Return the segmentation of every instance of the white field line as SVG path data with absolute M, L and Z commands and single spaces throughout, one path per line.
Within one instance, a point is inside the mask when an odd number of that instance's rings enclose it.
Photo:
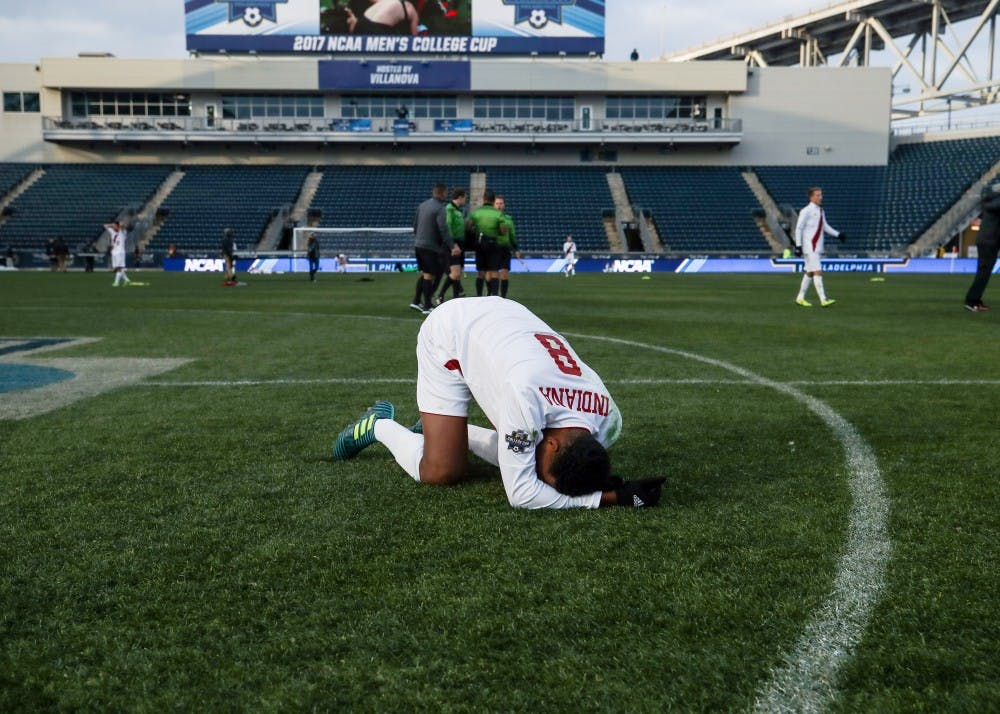
M 837 679 L 842 666 L 850 660 L 867 627 L 869 620 L 885 586 L 885 574 L 891 551 L 887 528 L 889 503 L 874 453 L 854 427 L 824 402 L 800 391 L 790 384 L 773 381 L 730 363 L 696 354 L 627 340 L 589 335 L 566 334 L 571 337 L 579 337 L 674 355 L 715 367 L 740 376 L 747 382 L 776 390 L 803 404 L 826 424 L 843 446 L 849 474 L 849 486 L 853 501 L 849 516 L 847 542 L 838 563 L 832 590 L 818 610 L 812 614 L 802 634 L 791 650 L 783 654 L 781 665 L 772 671 L 768 680 L 758 691 L 754 706 L 754 712 L 822 712 L 837 699 Z
M 755 379 L 659 378 L 627 378 L 602 380 L 609 385 L 710 385 L 754 385 L 772 388 L 776 383 L 792 387 L 829 386 L 893 387 L 904 386 L 1000 386 L 1000 380 L 966 380 L 952 379 L 930 380 L 798 380 L 779 382 L 761 378 Z M 295 378 L 208 380 L 147 380 L 140 386 L 179 387 L 230 387 L 279 385 L 283 386 L 327 384 L 335 385 L 380 384 L 416 384 L 416 378 L 367 378 L 329 377 L 325 378 Z

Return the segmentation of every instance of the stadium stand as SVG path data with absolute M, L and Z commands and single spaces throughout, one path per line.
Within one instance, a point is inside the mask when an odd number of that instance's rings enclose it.
M 44 174 L 31 187 L 12 202 L 10 218 L 0 227 L 0 243 L 10 245 L 18 250 L 41 250 L 49 238 L 60 237 L 70 246 L 100 238 L 104 224 L 116 217 L 123 209 L 140 206 L 148 200 L 169 173 L 168 167 L 146 165 L 89 165 L 67 164 L 48 166 Z
M 468 188 L 470 183 L 470 171 L 459 167 L 431 166 L 326 166 L 319 186 L 310 206 L 310 211 L 321 211 L 320 227 L 412 227 L 416 208 L 423 201 L 430 197 L 434 183 L 441 182 L 452 188 Z M 352 243 L 343 238 L 336 248 L 350 254 L 379 253 L 392 253 L 408 257 L 413 251 L 413 237 L 400 234 L 358 238 Z
M 622 167 L 621 172 L 631 203 L 651 213 L 666 251 L 690 252 L 715 251 L 755 253 L 771 251 L 770 247 L 753 220 L 752 212 L 759 204 L 736 167 Z
M 515 220 L 519 245 L 522 251 L 559 253 L 566 236 L 572 234 L 580 252 L 607 252 L 609 248 L 602 221 L 602 212 L 609 210 L 613 212 L 614 204 L 606 178 L 607 169 L 575 167 L 515 167 L 508 166 L 486 168 L 486 187 L 505 197 L 507 211 Z
M 1000 156 L 1000 137 L 977 138 L 898 145 L 886 167 L 759 167 L 754 170 L 770 194 L 779 204 L 786 203 L 799 209 L 806 203 L 805 194 L 808 186 L 821 186 L 824 190 L 824 206 L 832 225 L 851 234 L 849 250 L 861 252 L 887 252 L 900 249 L 920 237 Z
M 802 208 L 807 186 L 822 185 L 830 223 L 852 235 L 845 249 L 853 253 L 892 253 L 920 237 L 1000 156 L 1000 136 L 899 144 L 886 166 L 760 166 L 751 168 L 777 203 Z M 772 251 L 751 217 L 758 204 L 737 167 L 629 166 L 619 168 L 630 202 L 652 215 L 666 251 L 682 253 L 768 253 Z M 164 222 L 145 250 L 162 254 L 171 242 L 187 255 L 216 255 L 224 227 L 233 227 L 240 248 L 253 248 L 276 211 L 295 202 L 311 166 L 183 166 L 184 177 L 162 204 Z M 24 251 L 39 251 L 49 239 L 60 235 L 71 247 L 100 237 L 103 225 L 126 209 L 145 205 L 175 166 L 127 164 L 60 164 L 47 166 L 38 180 L 11 202 L 0 228 L 0 244 Z M 604 167 L 486 166 L 486 186 L 504 195 L 516 221 L 522 250 L 533 253 L 557 253 L 566 234 L 573 234 L 582 253 L 608 251 L 601 215 L 614 210 Z M 467 189 L 471 178 L 468 166 L 326 166 L 308 213 L 324 227 L 411 227 L 415 207 L 428 197 L 435 181 Z M 349 252 L 410 256 L 413 242 L 406 234 L 363 235 L 357 245 L 342 245 Z M 33 164 L 0 163 L 0 195 L 5 195 L 38 166 Z
M 30 164 L 8 163 L 0 163 L 0 199 L 9 192 L 29 174 L 36 167 Z
M 995 163 L 1000 155 L 1000 137 L 977 138 L 901 145 L 895 150 L 885 171 L 880 202 L 872 223 L 872 234 L 876 240 L 895 246 L 906 245 L 917 239 L 925 230 L 957 201 L 963 193 Z
M 792 206 L 797 213 L 807 202 L 808 187 L 823 187 L 825 212 L 831 225 L 849 234 L 851 241 L 850 250 L 888 250 L 888 246 L 876 240 L 871 231 L 872 222 L 879 209 L 881 184 L 885 179 L 885 167 L 865 166 L 835 166 L 831 167 L 758 167 L 754 170 L 769 193 L 779 205 Z M 836 241 L 827 244 L 835 249 Z
M 172 242 L 180 253 L 190 255 L 205 254 L 214 256 L 218 254 L 223 231 L 226 227 L 233 228 L 238 249 L 243 250 L 255 247 L 270 220 L 282 207 L 293 203 L 300 192 L 304 179 L 310 168 L 306 166 L 183 166 L 185 175 L 160 207 L 166 212 L 166 220 L 147 246 L 147 250 L 163 252 Z

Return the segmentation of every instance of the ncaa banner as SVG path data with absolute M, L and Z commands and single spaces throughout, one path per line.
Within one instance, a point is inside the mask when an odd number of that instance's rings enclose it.
M 469 62 L 432 61 L 428 62 L 384 62 L 372 61 L 362 62 L 346 60 L 318 61 L 320 89 L 370 90 L 380 89 L 416 91 L 433 90 L 469 90 L 471 85 Z
M 361 53 L 368 54 L 583 54 L 604 52 L 605 13 L 603 0 L 186 0 L 184 9 L 188 51 L 218 51 L 299 54 Z

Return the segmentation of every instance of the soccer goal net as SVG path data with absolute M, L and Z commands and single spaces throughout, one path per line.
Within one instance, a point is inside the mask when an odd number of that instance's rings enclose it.
M 321 256 L 330 257 L 342 254 L 354 259 L 379 258 L 411 258 L 413 254 L 413 230 L 409 227 L 297 227 L 293 229 L 292 251 L 298 255 L 306 255 L 310 235 L 314 235 L 318 242 Z

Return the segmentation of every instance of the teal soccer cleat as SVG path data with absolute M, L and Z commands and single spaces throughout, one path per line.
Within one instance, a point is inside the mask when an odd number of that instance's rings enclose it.
M 394 408 L 392 404 L 386 401 L 378 401 L 357 420 L 346 427 L 338 436 L 334 444 L 332 452 L 334 460 L 347 460 L 353 458 L 361 451 L 375 442 L 374 425 L 378 419 L 394 419 Z

